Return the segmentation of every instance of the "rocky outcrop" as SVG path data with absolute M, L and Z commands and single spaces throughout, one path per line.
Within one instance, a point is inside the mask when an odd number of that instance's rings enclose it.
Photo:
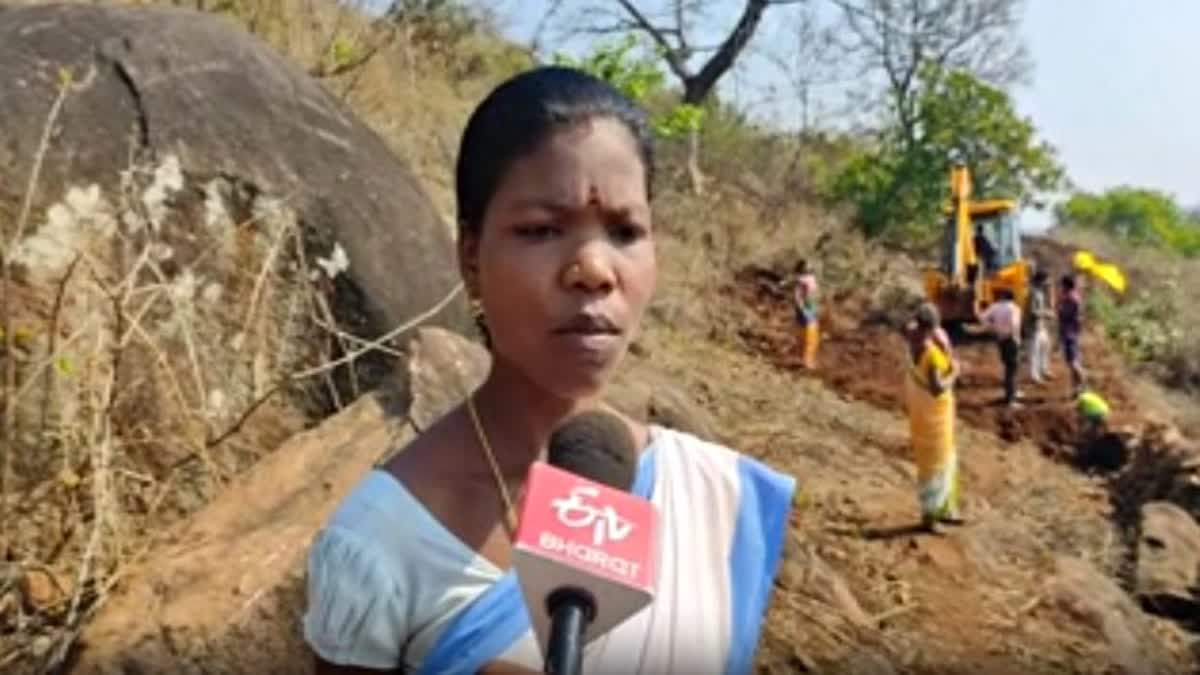
M 343 311 L 350 299 L 366 316 L 343 316 L 343 322 L 370 334 L 395 326 L 438 304 L 458 283 L 450 231 L 406 164 L 340 102 L 300 68 L 228 20 L 213 14 L 173 8 L 60 5 L 9 8 L 0 14 L 0 166 L 6 167 L 0 199 L 19 200 L 39 155 L 43 127 L 67 72 L 76 84 L 57 119 L 56 132 L 46 149 L 37 192 L 43 205 L 58 200 L 70 187 L 97 184 L 104 192 L 118 192 L 122 173 L 132 162 L 158 164 L 169 154 L 178 158 L 177 171 L 197 189 L 220 177 L 229 188 L 273 196 L 295 211 L 304 230 L 310 260 L 324 259 L 328 268 L 344 272 L 341 302 L 333 303 L 335 311 Z M 431 319 L 434 323 L 457 329 L 468 328 L 466 306 L 460 297 Z M 247 211 L 234 219 L 240 224 L 254 216 Z
M 1190 514 L 1171 502 L 1151 502 L 1143 505 L 1139 540 L 1137 546 L 1136 591 L 1145 606 L 1152 611 L 1191 622 L 1200 629 L 1200 526 Z
M 1166 656 L 1153 651 L 1158 644 L 1151 636 L 1151 630 L 1139 608 L 1115 582 L 1087 561 L 1066 557 L 1058 557 L 1055 561 L 1055 574 L 1047 584 L 1046 601 L 1069 616 L 1094 630 L 1098 639 L 1098 644 L 1107 646 L 1108 658 L 1115 672 L 1125 675 L 1147 675 L 1170 672 L 1163 664 L 1167 662 Z
M 1111 477 L 1110 488 L 1116 508 L 1115 517 L 1126 533 L 1132 553 L 1133 564 L 1127 575 L 1137 597 L 1148 611 L 1177 620 L 1195 630 L 1200 628 L 1200 479 L 1200 448 L 1168 424 L 1149 423 L 1130 427 L 1120 437 L 1128 460 L 1119 473 Z

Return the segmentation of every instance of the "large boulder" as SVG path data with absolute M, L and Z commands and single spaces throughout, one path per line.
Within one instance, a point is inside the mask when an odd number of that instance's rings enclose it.
M 133 161 L 156 163 L 169 154 L 177 158 L 182 180 L 202 184 L 221 178 L 228 187 L 283 199 L 299 216 L 310 257 L 343 265 L 351 287 L 332 309 L 343 312 L 348 304 L 362 305 L 364 332 L 375 332 L 407 321 L 439 303 L 458 283 L 451 233 L 407 165 L 337 99 L 299 67 L 227 19 L 212 14 L 174 8 L 63 5 L 6 8 L 0 15 L 0 162 L 4 169 L 0 200 L 16 201 L 23 197 L 32 167 L 44 153 L 37 195 L 52 202 L 72 187 L 95 183 L 108 192 L 118 190 L 122 171 Z M 40 153 L 43 127 L 62 84 L 61 69 L 69 70 L 77 89 L 66 98 L 50 144 Z M 430 320 L 455 329 L 468 328 L 466 304 L 460 296 Z
M 1136 590 L 1143 603 L 1156 612 L 1189 620 L 1200 625 L 1200 525 L 1188 512 L 1171 502 L 1157 501 L 1144 504 L 1141 509 L 1140 535 L 1137 548 Z
M 74 631 L 73 622 L 148 539 L 201 508 L 230 481 L 288 438 L 392 376 L 411 330 L 373 352 L 362 343 L 414 318 L 456 332 L 473 331 L 455 267 L 453 235 L 405 163 L 318 81 L 225 17 L 174 8 L 47 4 L 0 9 L 0 229 L 15 282 L 5 292 L 3 366 L 16 380 L 16 389 L 3 392 L 14 422 L 5 429 L 5 557 L 19 563 L 24 608 L 14 604 L 13 585 L 0 582 L 0 654 L 39 652 Z M 312 464 L 293 457 L 298 472 L 338 458 L 312 456 Z M 409 385 L 396 383 L 402 399 Z
M 1047 583 L 1045 594 L 1047 604 L 1091 628 L 1098 638 L 1097 645 L 1104 645 L 1112 672 L 1128 675 L 1140 675 L 1167 671 L 1155 663 L 1163 656 L 1154 651 L 1156 643 L 1151 636 L 1151 629 L 1136 605 L 1113 580 L 1105 575 L 1089 562 L 1081 559 L 1060 556 L 1055 558 L 1055 574 Z

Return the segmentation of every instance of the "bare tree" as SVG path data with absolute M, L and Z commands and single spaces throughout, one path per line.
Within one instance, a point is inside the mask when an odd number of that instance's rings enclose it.
M 783 95 L 790 101 L 798 102 L 798 126 L 801 137 L 809 132 L 812 126 L 811 113 L 814 90 L 822 86 L 842 83 L 845 70 L 837 56 L 836 37 L 832 26 L 822 26 L 813 6 L 803 8 L 794 21 L 780 25 L 778 37 L 771 40 L 773 47 L 764 51 L 764 55 L 779 71 L 786 89 Z M 772 91 L 777 91 L 773 84 Z
M 712 12 L 716 3 L 709 0 L 603 0 L 580 2 L 580 11 L 570 19 L 568 33 L 596 36 L 635 33 L 642 34 L 651 40 L 671 73 L 682 86 L 682 103 L 696 105 L 706 102 L 720 80 L 731 70 L 758 30 L 768 9 L 774 6 L 803 4 L 811 0 L 745 0 L 733 25 L 718 39 L 711 43 L 703 43 L 701 25 L 712 26 Z M 702 193 L 704 178 L 699 168 L 699 133 L 694 131 L 689 136 L 688 170 L 694 192 Z M 560 10 L 567 4 L 566 0 L 556 0 L 550 3 L 548 15 L 560 15 Z M 535 37 L 535 44 L 540 41 L 542 26 Z
M 859 58 L 864 74 L 872 73 L 885 78 L 887 95 L 906 137 L 911 141 L 916 131 L 916 90 L 920 68 L 928 62 L 943 67 L 962 68 L 995 85 L 1006 86 L 1023 80 L 1032 68 L 1027 49 L 1017 33 L 1024 4 L 1023 0 L 831 0 L 840 11 L 844 25 L 840 46 L 849 54 Z
M 660 0 L 656 2 L 625 0 L 612 1 L 587 5 L 584 12 L 592 19 L 583 21 L 581 31 L 595 35 L 635 32 L 646 35 L 654 42 L 669 69 L 683 87 L 683 103 L 699 104 L 706 100 L 721 78 L 731 69 L 758 29 L 767 10 L 773 6 L 802 4 L 809 0 L 745 0 L 737 20 L 724 36 L 714 44 L 697 43 L 698 25 L 709 21 L 715 3 L 710 0 Z M 704 58 L 697 67 L 696 57 Z

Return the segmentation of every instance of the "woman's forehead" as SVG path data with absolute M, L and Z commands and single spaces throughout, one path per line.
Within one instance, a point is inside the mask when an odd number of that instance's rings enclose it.
M 566 127 L 550 136 L 531 153 L 512 163 L 499 190 L 512 206 L 534 206 L 573 210 L 594 206 L 606 208 L 633 209 L 646 202 L 645 168 L 632 135 L 617 121 L 604 119 Z

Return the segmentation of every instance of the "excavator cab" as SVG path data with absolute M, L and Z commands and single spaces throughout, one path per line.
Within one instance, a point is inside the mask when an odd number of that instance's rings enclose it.
M 1016 202 L 1008 199 L 972 200 L 970 175 L 966 167 L 960 164 L 951 169 L 951 198 L 944 210 L 946 218 L 939 265 L 924 270 L 923 281 L 926 299 L 937 306 L 947 327 L 953 329 L 977 323 L 983 310 L 993 302 L 998 289 L 1009 289 L 1020 307 L 1026 304 L 1030 272 L 1028 263 L 1022 254 L 1020 230 Z

